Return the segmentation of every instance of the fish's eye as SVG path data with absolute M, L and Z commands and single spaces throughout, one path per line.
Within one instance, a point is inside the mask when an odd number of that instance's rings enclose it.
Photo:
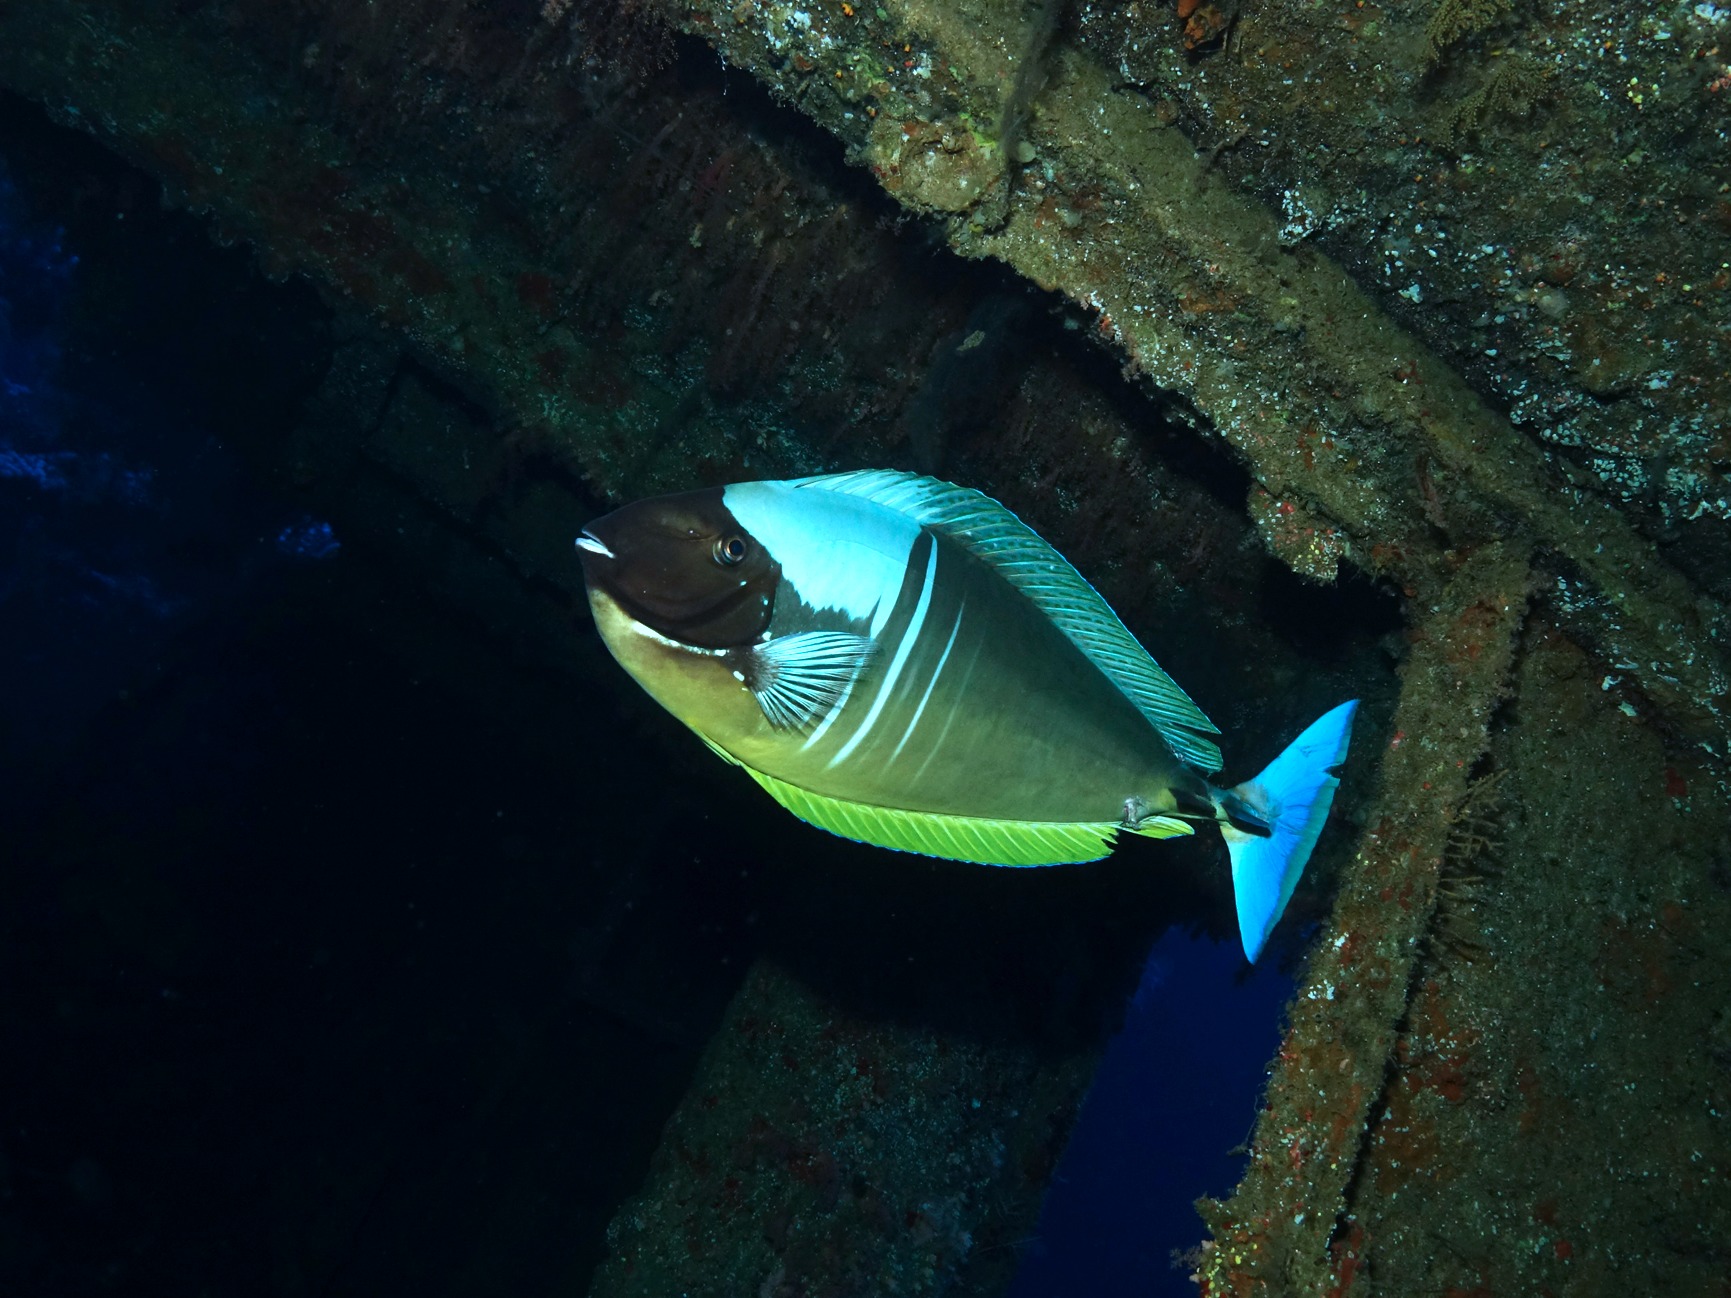
M 744 539 L 736 535 L 717 539 L 713 549 L 713 555 L 717 563 L 727 566 L 737 565 L 744 560 L 748 552 L 748 546 Z

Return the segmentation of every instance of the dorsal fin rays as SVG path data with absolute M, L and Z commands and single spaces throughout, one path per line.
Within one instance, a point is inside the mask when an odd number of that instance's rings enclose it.
M 870 470 L 792 480 L 791 486 L 826 490 L 864 498 L 900 512 L 961 545 L 993 568 L 1037 605 L 1148 719 L 1178 758 L 1208 774 L 1219 770 L 1223 762 L 1218 747 L 1208 736 L 1221 733 L 1186 693 L 1163 671 L 1087 581 L 1061 555 L 1009 510 L 979 491 L 897 470 Z

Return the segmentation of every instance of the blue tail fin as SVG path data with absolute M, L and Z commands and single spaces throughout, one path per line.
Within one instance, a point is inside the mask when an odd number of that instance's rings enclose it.
M 1216 796 L 1224 811 L 1236 807 L 1267 824 L 1267 836 L 1246 832 L 1223 820 L 1220 825 L 1229 849 L 1237 913 L 1244 952 L 1252 963 L 1258 958 L 1274 925 L 1278 922 L 1306 865 L 1327 816 L 1338 780 L 1332 771 L 1345 759 L 1357 700 L 1340 705 L 1316 720 L 1258 776 Z

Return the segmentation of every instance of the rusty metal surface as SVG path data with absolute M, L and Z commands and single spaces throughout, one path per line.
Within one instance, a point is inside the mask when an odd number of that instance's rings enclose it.
M 1630 661 L 1649 695 L 1700 735 L 1725 742 L 1723 608 L 1700 597 L 1617 507 L 1573 484 L 1456 370 L 1325 255 L 1284 246 L 1278 217 L 1215 173 L 1212 160 L 1142 96 L 1120 93 L 1121 76 L 1081 49 L 1054 48 L 1023 142 L 1033 151 L 1026 172 L 1008 168 L 988 138 L 1027 35 L 1016 8 L 906 3 L 861 10 L 859 28 L 833 15 L 801 23 L 798 6 L 672 6 L 679 20 L 838 134 L 901 202 L 946 220 L 952 245 L 966 256 L 993 256 L 1094 312 L 1096 326 L 1166 401 L 1185 405 L 1244 458 L 1260 485 L 1298 517 L 1298 526 L 1270 533 L 1276 551 L 1315 568 L 1317 548 L 1427 593 L 1447 582 L 1449 549 L 1503 535 L 1546 548 L 1568 609 L 1607 654 Z M 1684 368 L 1701 375 L 1721 374 L 1715 335 L 1695 335 Z M 1696 389 L 1683 398 L 1699 419 L 1712 404 L 1712 392 Z
M 1707 956 L 1726 919 L 1724 578 L 1710 544 L 1686 554 L 1690 510 L 1718 499 L 1725 464 L 1696 433 L 1717 419 L 1725 290 L 1707 277 L 1727 240 L 1710 198 L 1690 209 L 1655 141 L 1636 138 L 1707 267 L 1650 291 L 1670 329 L 1663 366 L 1616 336 L 1657 247 L 1593 242 L 1646 238 L 1597 212 L 1586 230 L 1474 231 L 1515 258 L 1561 240 L 1579 265 L 1517 286 L 1532 295 L 1568 288 L 1572 344 L 1618 371 L 1607 388 L 1585 360 L 1546 368 L 1549 299 L 1496 326 L 1528 366 L 1487 370 L 1457 329 L 1493 297 L 1459 262 L 1420 277 L 1448 309 L 1418 316 L 1338 243 L 1312 241 L 1251 194 L 1308 179 L 1292 156 L 1260 178 L 1237 144 L 1280 127 L 1281 60 L 1262 57 L 1274 28 L 1307 49 L 1313 20 L 1244 13 L 1229 88 L 1204 51 L 1162 73 L 1107 65 L 1134 32 L 1042 30 L 1046 7 L 671 5 L 665 11 L 834 135 L 897 202 L 938 222 L 962 255 L 995 257 L 1071 301 L 1161 413 L 1225 443 L 1252 479 L 1242 515 L 1220 507 L 1097 408 L 1055 429 L 1025 389 L 1009 436 L 967 449 L 967 461 L 1120 595 L 1167 583 L 1207 591 L 1216 629 L 1282 681 L 1299 670 L 1230 590 L 1248 536 L 1318 582 L 1349 566 L 1392 585 L 1407 602 L 1399 700 L 1377 699 L 1355 753 L 1362 829 L 1293 1011 L 1244 1185 L 1204 1212 L 1215 1235 L 1197 1262 L 1209 1293 L 1695 1291 L 1724 1271 L 1727 1059 L 1724 979 Z M 491 14 L 471 5 L 156 7 L 34 2 L 7 7 L 0 77 L 162 175 L 175 196 L 412 340 L 431 388 L 449 382 L 497 437 L 406 418 L 369 430 L 365 453 L 502 556 L 517 580 L 555 582 L 554 536 L 584 497 L 904 454 L 894 420 L 911 384 L 880 348 L 833 346 L 851 328 L 895 339 L 910 370 L 965 320 L 956 303 L 885 296 L 883 234 L 762 129 L 714 125 L 715 99 L 656 74 L 656 45 L 608 6 L 558 4 Z M 1625 440 L 1649 426 L 1659 493 L 1603 493 L 1510 402 L 1530 372 L 1556 388 L 1573 384 L 1611 406 L 1569 445 Z M 631 302 L 706 301 L 664 332 L 702 345 L 652 358 L 601 345 Z M 1426 9 L 1347 13 L 1340 51 L 1379 40 L 1423 60 Z M 1000 139 L 998 119 L 1028 51 L 1045 50 L 1018 139 Z M 753 384 L 823 407 L 805 428 L 752 413 Z M 599 209 L 658 204 L 640 250 Z M 1685 1116 L 1668 1136 L 1623 1107 L 1619 1087 Z M 1484 863 L 1483 786 L 1501 771 L 1495 871 Z M 1685 1187 L 1700 1211 L 1637 1210 L 1649 1184 Z M 691 365 L 748 396 L 726 410 L 698 392 Z M 1671 84 L 1651 32 L 1631 84 Z M 392 362 L 373 381 L 412 401 L 421 379 Z M 612 24 L 623 58 L 598 71 L 593 33 Z M 309 479 L 342 460 L 313 437 L 302 456 Z M 1660 132 L 1623 87 L 1624 130 Z M 460 599 L 484 605 L 491 575 L 473 572 Z M 1313 79 L 1297 107 L 1318 117 L 1328 86 Z M 1461 186 L 1459 150 L 1424 157 Z M 598 175 L 613 186 L 585 205 L 576 182 Z M 523 469 L 545 461 L 570 475 L 561 487 Z
M 1296 244 L 1278 218 L 1234 187 L 1153 102 L 1120 92 L 1130 74 L 1074 49 L 1055 48 L 1013 163 L 989 140 L 1021 54 L 1037 51 L 1021 10 L 909 3 L 872 8 L 861 41 L 831 15 L 807 27 L 786 7 L 677 7 L 682 20 L 834 130 L 904 203 L 942 218 L 959 252 L 996 256 L 1090 309 L 1133 373 L 1231 443 L 1258 481 L 1249 506 L 1271 548 L 1300 571 L 1324 578 L 1343 560 L 1399 582 L 1408 598 L 1409 656 L 1370 815 L 1328 929 L 1315 950 L 1272 1081 L 1251 1172 L 1230 1202 L 1206 1207 L 1215 1236 L 1198 1261 L 1208 1293 L 1336 1293 L 1388 1284 L 1479 1292 L 1536 1279 L 1524 1259 L 1536 1246 L 1480 1207 L 1506 1175 L 1499 1148 L 1471 1140 L 1477 1105 L 1508 1105 L 1506 1090 L 1461 1091 L 1452 1139 L 1460 1155 L 1427 1232 L 1395 1227 L 1394 1196 L 1375 1193 L 1400 1166 L 1398 1135 L 1413 1127 L 1403 1097 L 1441 1077 L 1450 1100 L 1463 1039 L 1482 1047 L 1482 1072 L 1522 1086 L 1511 1040 L 1578 1017 L 1602 989 L 1585 972 L 1544 983 L 1501 1022 L 1502 1036 L 1436 1025 L 1473 1020 L 1481 1005 L 1439 1013 L 1442 996 L 1468 997 L 1469 979 L 1437 981 L 1459 949 L 1438 937 L 1437 899 L 1496 746 L 1530 747 L 1536 709 L 1516 689 L 1520 621 L 1532 598 L 1613 670 L 1603 684 L 1641 692 L 1602 699 L 1594 720 L 1643 717 L 1669 745 L 1663 761 L 1607 762 L 1586 731 L 1545 735 L 1549 770 L 1575 772 L 1602 806 L 1626 808 L 1649 835 L 1679 839 L 1676 904 L 1724 910 L 1724 884 L 1711 869 L 1724 802 L 1725 612 L 1709 592 L 1724 586 L 1710 555 L 1688 554 L 1693 583 L 1658 555 L 1664 520 L 1586 491 L 1570 463 L 1550 455 L 1495 408 L 1521 380 L 1456 369 L 1335 263 Z M 1531 1209 L 1557 1260 L 1641 1286 L 1696 1285 L 1713 1269 L 1696 1238 L 1611 1232 L 1606 1214 L 1562 1219 L 1554 1196 Z M 1691 382 L 1683 393 L 1655 380 L 1677 457 L 1691 462 L 1683 503 L 1697 517 L 1714 508 L 1724 466 L 1696 435 L 1713 417 L 1719 333 L 1689 328 L 1665 344 Z M 1721 1185 L 1724 1146 L 1710 1117 L 1689 1160 L 1657 1158 L 1623 1125 L 1600 1131 L 1579 1108 L 1546 1155 L 1590 1187 L 1605 1171 L 1559 1152 L 1597 1139 L 1607 1166 L 1680 1185 L 1707 1159 L 1706 1185 Z M 1495 955 L 1508 970 L 1537 966 L 1559 927 L 1588 944 L 1603 920 L 1559 896 L 1547 907 L 1503 910 Z M 1717 228 L 1689 257 L 1688 288 L 1661 312 L 1724 320 L 1724 293 L 1695 297 L 1727 246 Z M 1581 845 L 1580 886 L 1601 892 L 1646 863 L 1608 839 Z M 1722 997 L 1722 980 L 1690 950 L 1666 949 L 1691 975 L 1690 1019 Z M 1611 269 L 1637 231 L 1600 220 L 1581 256 Z M 1579 229 L 1519 229 L 1482 223 L 1471 237 L 1514 242 L 1581 237 Z M 1233 68 L 1240 101 L 1279 74 L 1265 59 L 1260 74 Z M 1213 89 L 1194 64 L 1185 101 L 1200 113 Z M 1623 303 L 1606 294 L 1588 334 L 1606 331 Z M 1708 1063 L 1691 1084 L 1722 1094 L 1723 1063 Z M 1510 869 L 1549 845 L 1526 837 L 1509 846 Z M 1430 320 L 1424 328 L 1457 359 L 1463 346 Z M 1664 162 L 1664 193 L 1688 169 Z M 1577 1184 L 1564 1199 L 1579 1208 L 1593 1192 Z M 1676 1061 L 1652 1061 L 1657 1077 L 1674 1077 Z M 1694 793 L 1656 801 L 1658 787 Z
M 1040 1188 L 1056 1160 L 1076 1092 L 1085 1085 L 1093 1060 L 1076 1054 L 1060 1069 L 1019 1048 L 899 1026 L 840 1007 L 773 964 L 761 963 L 748 976 L 669 1125 L 642 1192 L 621 1208 L 610 1231 L 611 1257 L 595 1277 L 592 1298 L 629 1298 L 648 1293 L 760 1294 L 770 1298 L 810 1295 L 1000 1293 L 1014 1271 L 1018 1244 L 1033 1228 Z
M 1341 885 L 1330 924 L 1312 951 L 1254 1139 L 1255 1159 L 1233 1198 L 1204 1212 L 1216 1241 L 1204 1271 L 1213 1292 L 1239 1292 L 1249 1277 L 1299 1292 L 1322 1292 L 1350 1261 L 1329 1251 L 1343 1217 L 1350 1215 L 1365 1131 L 1384 1099 L 1385 1078 L 1424 958 L 1438 898 L 1439 876 L 1489 737 L 1492 712 L 1504 696 L 1532 581 L 1527 561 L 1517 548 L 1491 547 L 1474 556 L 1415 629 L 1413 651 L 1403 666 L 1403 692 L 1379 771 L 1380 794 Z

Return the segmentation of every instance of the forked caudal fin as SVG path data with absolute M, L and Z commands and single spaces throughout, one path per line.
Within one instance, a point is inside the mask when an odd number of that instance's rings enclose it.
M 1245 956 L 1254 963 L 1290 899 L 1325 822 L 1338 782 L 1334 771 L 1346 756 L 1357 700 L 1341 704 L 1315 721 L 1254 779 L 1216 794 L 1217 805 L 1240 808 L 1269 826 L 1267 835 L 1248 833 L 1222 819 L 1221 828 L 1229 850 L 1238 922 Z

